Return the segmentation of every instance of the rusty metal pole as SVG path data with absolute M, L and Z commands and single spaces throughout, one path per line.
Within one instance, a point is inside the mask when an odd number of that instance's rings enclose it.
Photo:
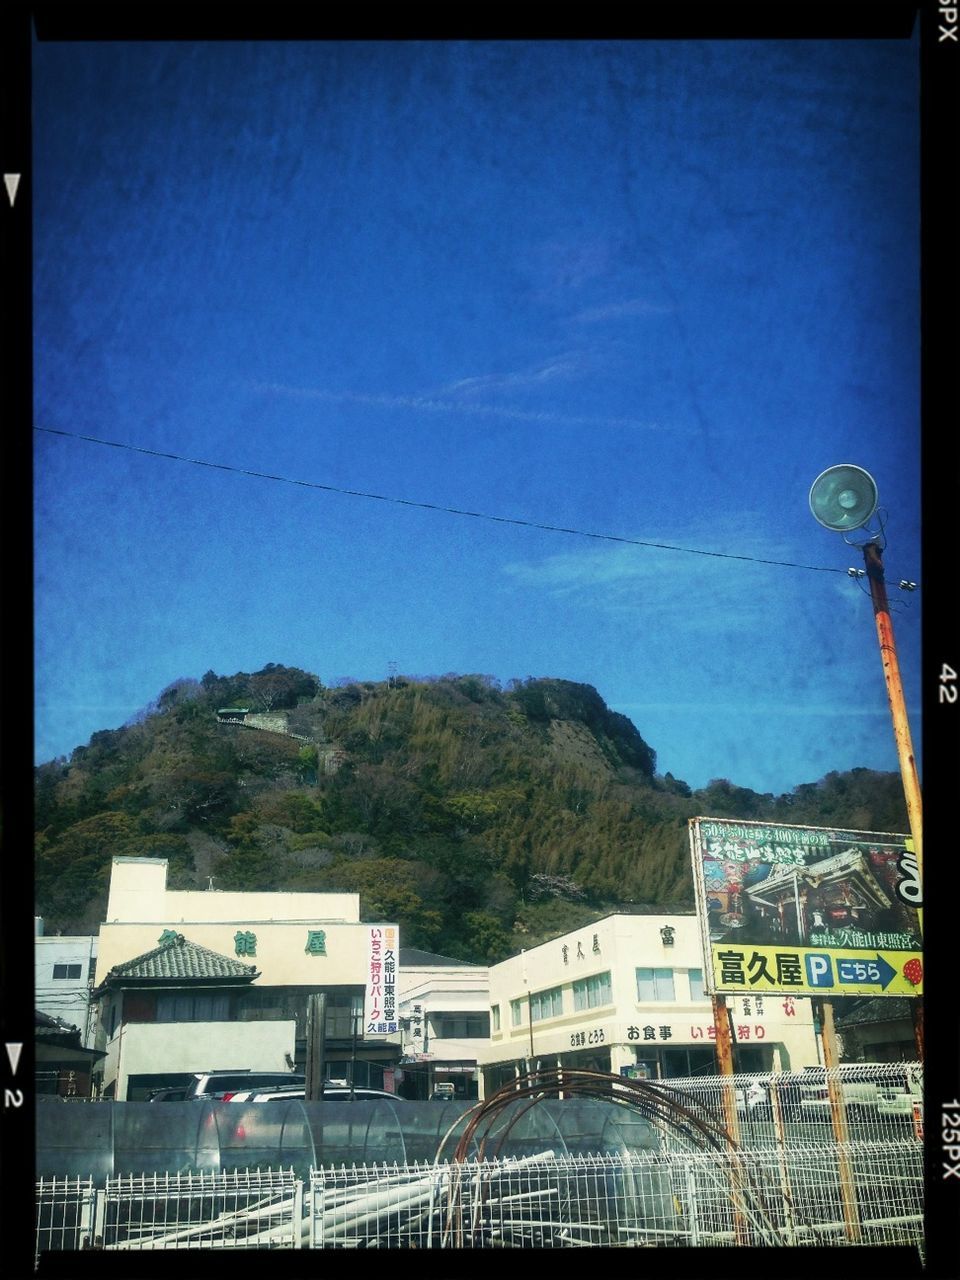
M 869 581 L 884 674 L 891 712 L 909 823 L 917 861 L 918 873 L 922 883 L 922 803 L 920 785 L 905 703 L 885 583 L 881 551 L 876 542 L 868 542 L 863 549 L 867 576 Z
M 924 1061 L 924 1021 L 923 998 L 915 997 L 911 1002 L 913 1028 L 919 1063 Z
M 884 674 L 892 718 L 904 793 L 921 891 L 923 882 L 923 832 L 921 791 L 906 709 L 886 588 L 880 547 L 874 542 L 868 542 L 863 549 L 866 572 L 869 581 Z M 920 997 L 915 997 L 911 1005 L 915 1040 L 919 1062 L 924 1060 L 923 1012 Z M 922 898 L 918 913 L 922 937 L 923 914 Z
M 725 996 L 714 994 L 712 997 L 716 1051 L 720 1075 L 724 1077 L 732 1078 L 734 1073 L 731 1030 Z M 734 1088 L 731 1079 L 725 1086 L 722 1094 L 726 1126 L 731 1139 L 739 1145 L 740 1136 Z
M 726 1000 L 723 995 L 713 994 L 712 999 L 716 1049 L 719 1071 L 723 1080 L 721 1092 L 724 1120 L 731 1143 L 739 1151 L 740 1141 L 740 1131 L 736 1105 L 731 1026 Z M 731 1194 L 733 1202 L 735 1239 L 738 1246 L 749 1245 L 749 1233 L 741 1198 L 731 1173 Z
M 839 1071 L 839 1058 L 834 1023 L 834 1014 L 832 1002 L 823 999 L 820 1003 L 820 1022 L 824 1064 L 826 1075 L 832 1127 L 837 1146 L 838 1168 L 845 1232 L 850 1242 L 859 1243 L 862 1237 L 857 1205 L 856 1190 L 849 1152 L 849 1136 L 846 1111 Z

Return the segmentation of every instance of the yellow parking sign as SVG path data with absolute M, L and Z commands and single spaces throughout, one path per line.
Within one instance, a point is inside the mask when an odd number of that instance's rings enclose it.
M 882 995 L 923 996 L 922 956 L 918 951 L 843 949 L 822 950 L 817 948 L 768 945 L 737 945 L 723 942 L 710 944 L 714 991 L 727 994 L 776 993 L 809 996 L 877 996 Z

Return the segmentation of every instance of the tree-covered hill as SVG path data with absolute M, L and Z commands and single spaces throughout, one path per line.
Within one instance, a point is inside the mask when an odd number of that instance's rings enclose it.
M 859 769 L 798 786 L 787 796 L 760 795 L 719 778 L 700 791 L 656 770 L 656 755 L 627 717 L 611 711 L 592 687 L 559 679 L 514 680 L 506 689 L 485 675 L 408 678 L 325 687 L 310 673 L 269 663 L 261 672 L 177 680 L 129 726 L 97 733 L 69 759 L 42 764 L 36 771 L 36 908 L 52 931 L 91 932 L 103 917 L 111 857 L 117 855 L 162 856 L 170 861 L 170 887 L 238 889 L 341 890 L 360 892 L 363 918 L 398 920 L 406 944 L 488 963 L 613 910 L 693 906 L 686 819 L 700 814 L 889 831 L 908 830 L 898 776 Z M 248 709 L 247 723 L 221 723 L 216 713 L 226 707 Z

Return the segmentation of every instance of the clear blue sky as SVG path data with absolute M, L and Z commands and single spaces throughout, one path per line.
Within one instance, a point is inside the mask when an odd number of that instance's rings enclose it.
M 863 559 L 808 513 L 811 480 L 830 464 L 853 461 L 874 473 L 887 511 L 887 580 L 919 579 L 918 44 L 907 41 L 38 44 L 34 61 L 36 425 L 298 480 L 644 541 L 843 571 Z M 667 771 L 697 787 L 716 777 L 777 794 L 833 770 L 898 768 L 869 597 L 849 576 L 576 537 L 298 487 L 39 432 L 36 436 L 36 759 L 50 759 L 125 721 L 175 678 L 288 663 L 332 680 L 458 671 L 585 681 L 634 722 Z M 890 591 L 915 744 L 919 748 L 920 596 Z

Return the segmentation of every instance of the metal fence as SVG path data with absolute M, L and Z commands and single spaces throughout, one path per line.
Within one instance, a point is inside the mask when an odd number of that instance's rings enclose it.
M 105 1249 L 244 1248 L 297 1248 L 301 1245 L 303 1184 L 291 1171 L 254 1169 L 225 1173 L 205 1173 L 119 1177 L 107 1180 L 98 1217 L 98 1245 Z
M 96 1192 L 90 1180 L 47 1180 L 38 1185 L 37 1253 L 50 1249 L 291 1248 L 523 1248 L 829 1245 L 913 1245 L 923 1255 L 922 1147 L 917 1143 L 874 1142 L 797 1149 L 558 1156 L 551 1152 L 515 1160 L 357 1167 L 311 1171 L 308 1189 L 288 1171 L 247 1170 L 233 1173 L 114 1178 Z
M 922 1152 L 918 1144 L 864 1143 L 825 1153 L 821 1147 L 783 1152 L 644 1153 L 557 1157 L 550 1153 L 524 1160 L 313 1171 L 309 1196 L 311 1248 L 407 1247 L 412 1248 L 734 1246 L 909 1244 L 923 1251 Z
M 98 1194 L 91 1178 L 40 1178 L 36 1184 L 35 1256 L 47 1251 L 74 1250 L 89 1247 L 93 1243 L 95 1212 Z
M 659 1127 L 658 1149 L 573 1155 L 558 1139 L 520 1158 L 311 1169 L 307 1183 L 288 1168 L 113 1177 L 97 1190 L 92 1178 L 45 1178 L 37 1183 L 36 1251 L 73 1249 L 453 1247 L 570 1248 L 596 1246 L 914 1245 L 923 1254 L 922 1073 L 917 1063 L 774 1075 L 746 1075 L 649 1082 L 680 1107 L 732 1129 L 733 1143 L 697 1143 L 697 1133 L 715 1133 L 715 1126 Z
M 898 1142 L 922 1139 L 923 1066 L 917 1062 L 882 1064 L 845 1064 L 837 1069 L 809 1068 L 793 1073 L 743 1073 L 730 1077 L 710 1076 L 649 1082 L 653 1087 L 730 1129 L 733 1140 L 742 1147 L 831 1145 L 837 1142 Z M 679 1150 L 679 1143 L 665 1130 L 664 1143 Z M 831 1091 L 841 1106 L 831 1106 Z

